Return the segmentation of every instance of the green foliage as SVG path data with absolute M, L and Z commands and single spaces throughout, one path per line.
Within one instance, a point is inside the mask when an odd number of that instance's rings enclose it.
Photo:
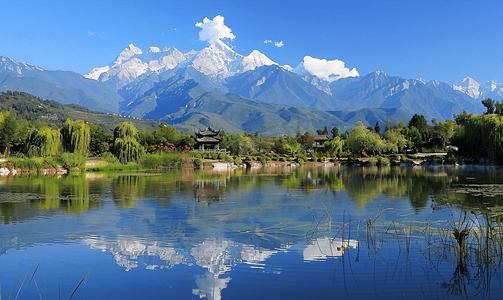
M 118 124 L 114 130 L 114 138 L 113 153 L 119 160 L 120 164 L 126 164 L 130 162 L 137 161 L 143 157 L 145 153 L 145 150 L 141 144 L 137 140 L 138 136 L 138 131 L 132 123 L 125 122 Z
M 202 166 L 203 164 L 203 160 L 200 158 L 196 158 L 194 161 L 194 165 L 197 166 Z
M 240 165 L 242 164 L 242 159 L 238 156 L 239 157 L 235 157 L 234 162 L 235 164 L 239 166 Z
M 452 140 L 452 144 L 458 147 L 462 153 L 468 156 L 481 157 L 503 162 L 503 116 L 492 114 L 484 115 L 480 116 L 463 114 L 459 116 L 456 121 L 462 124 L 461 128 L 457 131 L 456 135 Z
M 242 133 L 239 133 L 235 135 L 226 135 L 224 136 L 220 145 L 221 148 L 226 148 L 230 151 L 231 155 L 251 155 L 257 152 L 255 149 L 255 145 L 253 141 L 254 137 L 250 135 L 246 135 Z
M 344 140 L 343 140 L 338 136 L 335 137 L 335 138 L 331 140 L 324 143 L 323 147 L 323 151 L 327 153 L 329 155 L 339 155 L 343 148 L 344 144 Z
M 274 147 L 274 151 L 277 153 L 282 155 L 295 156 L 296 154 L 300 149 L 300 145 L 298 141 L 297 141 L 295 137 L 288 136 L 284 136 L 279 139 L 276 142 Z
M 85 167 L 86 161 L 86 157 L 83 156 L 76 153 L 63 153 L 59 158 L 61 166 L 66 169 L 71 170 L 69 171 L 76 170 L 83 170 Z
M 82 155 L 88 152 L 91 139 L 90 126 L 82 120 L 78 120 L 74 121 L 67 119 L 60 131 L 62 139 L 62 143 L 64 150 L 68 151 L 68 152 L 77 154 Z
M 490 98 L 488 98 L 486 99 L 481 101 L 483 105 L 487 108 L 487 110 L 485 114 L 493 114 L 495 109 L 494 104 L 495 106 L 495 101 Z
M 126 164 L 130 162 L 137 161 L 144 156 L 145 152 L 144 148 L 139 144 L 137 140 L 130 137 L 123 138 L 119 138 L 115 139 L 114 144 L 114 153 L 119 160 L 120 164 Z
M 374 155 L 377 153 L 381 153 L 387 150 L 387 145 L 380 137 L 377 133 L 372 133 L 369 129 L 365 127 L 363 123 L 359 121 L 354 129 L 352 129 L 350 134 L 346 141 L 346 146 L 354 153 L 360 153 L 364 152 L 371 153 Z
M 90 140 L 89 149 L 90 153 L 96 155 L 100 155 L 108 151 L 109 153 L 110 147 L 113 143 L 113 134 L 107 133 L 103 127 L 90 123 L 88 124 L 90 131 Z
M 27 144 L 27 152 L 29 156 L 52 156 L 58 154 L 58 148 L 60 144 L 61 139 L 61 135 L 59 131 L 51 129 L 48 127 L 44 126 L 42 127 L 33 129 L 29 136 Z
M 181 154 L 171 153 L 165 153 L 159 152 L 161 153 L 148 154 L 142 159 L 142 163 L 145 167 L 149 168 L 166 167 L 173 167 L 177 166 L 181 159 Z
M 0 149 L 2 152 L 4 151 L 8 152 L 17 133 L 18 125 L 17 127 L 17 122 L 15 118 L 15 111 L 11 110 L 0 113 Z
M 382 166 L 385 166 L 390 165 L 390 160 L 386 157 L 385 157 L 380 156 L 376 158 L 378 159 L 378 164 Z
M 403 150 L 408 145 L 408 141 L 403 134 L 401 134 L 398 130 L 394 129 L 390 129 L 385 131 L 382 135 L 382 136 L 385 140 L 387 145 L 386 144 L 387 151 L 389 151 L 393 153 L 396 153 Z

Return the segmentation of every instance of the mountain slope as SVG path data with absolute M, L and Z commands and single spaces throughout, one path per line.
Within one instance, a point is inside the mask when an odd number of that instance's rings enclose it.
M 17 120 L 25 119 L 31 121 L 37 121 L 46 122 L 51 126 L 61 127 L 67 118 L 75 120 L 80 119 L 101 126 L 108 132 L 112 131 L 116 125 L 125 121 L 131 122 L 139 129 L 146 128 L 152 131 L 159 124 L 151 120 L 145 120 L 122 117 L 116 114 L 111 114 L 100 112 L 90 110 L 77 104 L 62 104 L 58 102 L 50 100 L 42 100 L 41 98 L 25 92 L 12 92 L 6 93 L 0 92 L 0 111 L 5 111 L 12 108 L 16 113 Z
M 465 110 L 475 113 L 482 113 L 482 105 L 476 100 L 463 93 L 454 90 L 446 84 L 436 81 L 426 81 L 418 79 L 405 79 L 397 76 L 391 77 L 382 72 L 372 72 L 363 77 L 355 78 L 346 78 L 335 81 L 330 84 L 330 89 L 333 95 L 340 100 L 351 104 L 351 109 L 374 108 L 399 108 L 413 114 L 422 114 L 428 119 L 436 118 L 439 122 L 447 119 L 452 118 L 453 114 L 458 114 Z
M 301 107 L 307 107 L 320 110 L 324 110 L 345 109 L 349 106 L 315 87 L 309 83 L 304 81 L 299 75 L 285 70 L 278 66 L 274 65 L 272 66 L 262 66 L 250 71 L 227 78 L 225 85 L 229 91 L 252 99 L 261 100 L 279 104 L 286 104 Z
M 27 63 L 18 63 L 5 56 L 0 56 L 0 91 L 7 91 L 7 90 L 28 92 L 39 97 L 57 101 L 66 104 L 73 103 L 80 104 L 91 109 L 110 112 L 118 112 L 119 108 L 119 104 L 122 100 L 118 93 L 109 87 L 91 79 L 87 79 L 77 73 L 69 71 L 48 71 Z

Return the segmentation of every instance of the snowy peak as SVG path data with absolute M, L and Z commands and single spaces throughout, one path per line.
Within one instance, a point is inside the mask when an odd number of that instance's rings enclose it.
M 243 67 L 243 72 L 244 72 L 255 69 L 255 68 L 266 65 L 266 66 L 275 65 L 279 65 L 270 59 L 265 55 L 257 50 L 253 50 L 249 55 L 243 58 L 242 64 L 244 68 Z
M 451 87 L 455 90 L 460 91 L 470 96 L 475 99 L 482 99 L 491 98 L 494 100 L 503 100 L 503 84 L 499 84 L 491 80 L 487 82 L 485 87 L 481 88 L 481 85 L 470 77 L 465 77 L 459 86 L 454 85 Z
M 141 75 L 150 72 L 160 72 L 172 69 L 181 62 L 187 59 L 187 56 L 173 47 L 165 48 L 161 51 L 159 47 L 151 46 L 146 54 L 138 47 L 130 43 L 129 48 L 124 49 L 113 63 L 103 67 L 95 68 L 88 74 L 84 77 L 101 81 L 109 81 L 115 89 L 119 89 L 133 81 Z
M 13 60 L 6 56 L 0 56 L 0 70 L 8 70 L 18 74 L 18 75 L 22 75 L 24 70 L 25 71 L 43 71 L 43 69 L 37 66 L 28 63 L 22 62 L 17 62 Z
M 130 59 L 132 56 L 143 53 L 141 49 L 131 43 L 129 46 L 129 48 L 126 48 L 122 51 L 114 62 L 114 64 L 119 64 Z
M 217 40 L 210 46 L 201 50 L 196 56 L 191 65 L 197 70 L 205 75 L 227 77 L 242 71 L 241 64 L 243 56 L 237 53 L 220 40 Z

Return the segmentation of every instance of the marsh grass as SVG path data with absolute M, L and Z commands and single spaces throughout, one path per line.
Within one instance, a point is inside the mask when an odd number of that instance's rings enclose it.
M 37 266 L 33 272 L 21 298 L 22 300 L 25 297 L 29 287 L 33 281 L 36 288 L 39 299 L 43 300 L 42 294 L 35 278 L 35 275 L 40 265 L 39 262 Z M 21 283 L 13 300 L 17 300 L 30 273 L 32 267 L 29 267 Z M 21 264 L 21 261 L 20 261 L 14 275 L 10 289 L 7 300 L 10 300 L 11 298 L 15 283 L 15 280 Z M 92 266 L 82 279 L 74 290 L 69 298 L 69 300 L 73 297 L 76 292 L 87 277 L 92 269 Z M 58 290 L 58 294 L 60 300 L 61 298 L 61 285 L 59 279 Z M 45 295 L 45 299 L 47 299 L 47 279 L 46 277 Z M 2 300 L 1 285 L 0 286 L 0 300 Z
M 318 244 L 322 238 L 329 237 L 332 243 L 341 240 L 342 246 L 335 249 L 330 248 L 328 255 L 334 257 L 336 253 L 342 256 L 343 268 L 345 263 L 349 262 L 350 270 L 352 261 L 349 257 L 353 251 L 356 255 L 353 262 L 358 263 L 364 250 L 367 260 L 373 260 L 398 267 L 403 266 L 410 268 L 412 256 L 426 276 L 439 275 L 442 279 L 440 287 L 447 295 L 461 295 L 465 298 L 470 297 L 467 287 L 474 290 L 476 295 L 489 296 L 491 279 L 495 277 L 501 278 L 501 266 L 503 255 L 503 214 L 496 209 L 481 208 L 477 212 L 460 209 L 447 204 L 434 208 L 432 217 L 423 222 L 415 221 L 408 221 L 408 215 L 413 213 L 408 210 L 400 211 L 390 208 L 384 209 L 378 208 L 374 218 L 355 221 L 343 211 L 342 222 L 332 222 L 332 212 L 323 205 L 322 214 L 310 208 L 313 216 L 310 229 L 305 233 L 309 244 Z M 434 220 L 436 211 L 443 211 L 444 219 Z M 357 227 L 353 235 L 356 239 L 356 243 L 351 241 L 351 232 Z M 452 275 L 445 275 L 448 269 L 452 269 Z M 445 268 L 451 264 L 452 268 Z

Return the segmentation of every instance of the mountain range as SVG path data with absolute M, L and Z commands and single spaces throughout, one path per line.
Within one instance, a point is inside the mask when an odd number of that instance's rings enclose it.
M 189 131 L 205 126 L 222 128 L 230 133 L 244 131 L 265 134 L 292 134 L 335 126 L 350 129 L 356 125 L 355 116 L 371 126 L 380 121 L 382 126 L 388 117 L 395 122 L 408 122 L 413 114 L 422 114 L 429 120 L 443 121 L 463 111 L 479 114 L 485 110 L 480 100 L 489 97 L 495 100 L 503 100 L 503 86 L 490 81 L 484 89 L 468 76 L 458 87 L 434 80 L 408 79 L 375 71 L 361 77 L 356 69 L 348 70 L 341 61 L 318 60 L 307 55 L 295 69 L 287 65 L 282 66 L 256 50 L 245 56 L 239 54 L 223 42 L 218 41 L 198 52 L 193 50 L 183 54 L 174 47 L 161 49 L 153 46 L 145 53 L 132 43 L 120 53 L 114 61 L 105 66 L 95 68 L 85 76 L 69 71 L 48 71 L 27 63 L 19 63 L 0 55 L 0 91 L 15 90 L 28 92 L 40 97 L 64 103 L 76 103 L 94 110 L 159 121 L 165 121 L 178 129 Z

